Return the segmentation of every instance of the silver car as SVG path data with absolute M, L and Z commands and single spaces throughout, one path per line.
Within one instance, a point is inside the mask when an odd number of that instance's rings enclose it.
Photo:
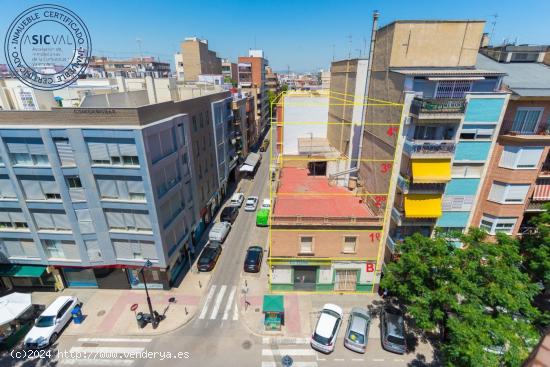
M 360 353 L 365 353 L 368 341 L 369 330 L 371 321 L 371 318 L 368 310 L 358 307 L 354 307 L 351 311 L 344 339 L 344 346 L 351 350 Z

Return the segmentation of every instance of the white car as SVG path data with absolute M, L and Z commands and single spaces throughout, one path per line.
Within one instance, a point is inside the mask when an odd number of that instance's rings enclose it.
M 24 342 L 25 347 L 29 349 L 37 349 L 44 348 L 54 343 L 57 339 L 61 331 L 72 318 L 71 312 L 75 306 L 79 304 L 78 298 L 73 296 L 60 296 L 53 303 L 49 305 L 39 317 L 35 320 L 35 324 L 25 337 Z
M 251 196 L 247 198 L 245 205 L 245 211 L 255 211 L 257 207 L 259 199 L 255 196 Z
M 264 199 L 261 206 L 261 209 L 270 209 L 271 207 L 271 200 L 269 199 Z
M 321 312 L 314 332 L 310 341 L 312 348 L 324 353 L 329 353 L 333 351 L 338 333 L 343 320 L 343 311 L 339 306 L 332 304 L 325 304 Z
M 234 207 L 241 207 L 244 201 L 244 194 L 242 193 L 234 193 L 230 200 L 229 206 Z

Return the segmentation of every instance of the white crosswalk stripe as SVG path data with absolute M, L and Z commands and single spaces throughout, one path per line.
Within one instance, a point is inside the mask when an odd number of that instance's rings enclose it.
M 216 285 L 212 285 L 207 295 L 207 297 L 204 305 L 199 316 L 199 319 L 203 319 L 205 318 L 208 311 L 209 303 L 210 305 L 211 299 L 212 299 L 216 289 Z
M 211 320 L 216 319 L 221 303 L 227 287 L 226 285 L 222 285 L 218 294 L 217 295 L 214 307 L 211 314 L 210 318 Z
M 146 351 L 146 345 L 152 341 L 152 338 L 104 338 L 98 337 L 96 338 L 78 338 L 76 345 L 71 347 L 65 355 L 61 355 L 58 366 L 132 366 L 136 359 L 131 357 Z M 77 358 L 83 355 L 94 356 L 94 358 Z
M 231 319 L 236 322 L 239 318 L 238 305 L 237 307 L 238 297 L 237 286 L 225 285 L 212 285 L 210 288 L 205 300 L 204 304 L 199 315 L 198 320 L 219 320 L 223 321 Z
M 277 367 L 282 365 L 281 360 L 283 356 L 290 356 L 293 361 L 292 367 L 317 367 L 318 365 L 316 351 L 307 346 L 310 342 L 308 338 L 278 337 L 264 337 L 262 340 L 263 347 L 262 352 L 262 358 L 261 367 Z

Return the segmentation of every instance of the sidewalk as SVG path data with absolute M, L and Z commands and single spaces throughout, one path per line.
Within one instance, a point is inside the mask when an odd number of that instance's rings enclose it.
M 32 303 L 48 305 L 56 298 L 63 295 L 77 296 L 83 303 L 82 311 L 85 317 L 83 324 L 76 324 L 70 323 L 63 335 L 82 336 L 106 335 L 113 336 L 136 336 L 157 335 L 172 331 L 186 324 L 194 317 L 201 299 L 208 287 L 211 277 L 211 273 L 198 273 L 194 270 L 189 272 L 181 282 L 179 286 L 168 290 L 149 290 L 153 309 L 167 317 L 154 330 L 150 324 L 140 330 L 135 319 L 137 312 L 149 313 L 146 297 L 144 289 L 127 290 L 93 289 L 81 289 L 67 288 L 60 292 L 32 292 Z M 139 304 L 135 312 L 129 308 L 134 304 Z M 176 300 L 172 303 L 168 302 L 171 297 Z

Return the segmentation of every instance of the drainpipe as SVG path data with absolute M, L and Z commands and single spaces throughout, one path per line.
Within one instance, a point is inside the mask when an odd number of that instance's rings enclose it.
M 368 102 L 370 84 L 370 80 L 372 68 L 373 58 L 376 36 L 377 26 L 379 13 L 376 9 L 373 13 L 373 21 L 371 33 L 371 39 L 369 51 L 369 55 L 367 71 L 367 80 L 365 88 L 366 88 L 365 97 L 364 101 Z M 360 160 L 362 156 L 362 152 L 364 133 L 366 116 L 367 108 L 365 108 L 363 122 L 361 128 L 359 147 L 358 157 L 358 161 L 356 163 L 356 167 L 359 167 L 360 163 Z

